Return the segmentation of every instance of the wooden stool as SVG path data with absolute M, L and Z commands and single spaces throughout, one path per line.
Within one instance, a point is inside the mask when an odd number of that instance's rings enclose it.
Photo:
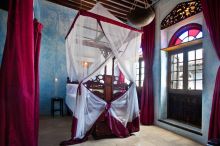
M 60 116 L 63 116 L 63 98 L 61 97 L 52 97 L 51 100 L 51 114 L 54 118 L 54 113 L 58 111 L 60 112 Z M 57 101 L 59 104 L 59 108 L 55 109 L 55 106 L 54 106 L 56 103 Z

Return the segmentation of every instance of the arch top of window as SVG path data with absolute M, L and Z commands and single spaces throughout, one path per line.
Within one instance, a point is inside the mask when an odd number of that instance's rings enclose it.
M 190 23 L 192 24 L 188 24 L 184 26 L 183 26 L 176 31 L 172 37 L 169 43 L 169 47 L 170 47 L 182 44 L 183 43 L 189 42 L 194 40 L 199 39 L 203 37 L 202 29 L 202 25 L 195 23 Z

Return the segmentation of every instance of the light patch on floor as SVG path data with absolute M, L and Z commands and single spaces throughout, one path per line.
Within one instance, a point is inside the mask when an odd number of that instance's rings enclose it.
M 141 126 L 141 128 L 140 132 L 134 133 L 134 135 L 127 138 L 112 138 L 107 139 L 95 140 L 91 137 L 90 136 L 89 140 L 83 143 L 75 145 L 73 146 L 203 146 L 193 141 L 178 135 L 171 132 L 155 126 Z M 39 142 L 39 146 L 58 146 L 61 141 L 69 139 L 71 134 L 70 132 L 71 128 L 71 117 L 55 117 L 54 119 L 51 117 L 41 117 L 40 120 Z

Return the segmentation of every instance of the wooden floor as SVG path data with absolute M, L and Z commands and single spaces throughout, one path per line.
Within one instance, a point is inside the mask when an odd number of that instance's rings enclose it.
M 201 146 L 201 145 L 193 141 L 168 131 L 155 126 L 141 126 L 141 128 L 140 132 L 135 133 L 134 135 L 127 138 L 113 138 L 111 139 L 93 140 L 91 136 L 88 141 L 81 144 L 75 145 L 76 146 Z M 70 138 L 71 121 L 71 117 L 57 117 L 53 119 L 54 118 L 48 117 L 41 117 L 40 120 L 39 144 L 39 146 L 59 146 L 59 144 L 62 140 L 66 140 Z

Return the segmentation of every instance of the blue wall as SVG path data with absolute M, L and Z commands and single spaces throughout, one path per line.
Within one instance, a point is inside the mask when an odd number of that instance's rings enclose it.
M 2 58 L 5 41 L 6 35 L 7 26 L 6 28 L 7 20 L 7 11 L 5 11 L 1 9 L 0 10 L 0 21 L 1 19 L 0 24 L 0 66 L 1 64 Z
M 44 25 L 42 36 L 41 44 L 40 57 L 40 67 L 39 65 L 40 73 L 40 115 L 46 115 L 50 114 L 50 98 L 53 96 L 60 96 L 65 97 L 66 89 L 66 79 L 67 75 L 66 68 L 66 63 L 65 40 L 65 36 L 67 33 L 77 12 L 75 10 L 55 4 L 47 1 L 41 0 L 39 3 L 39 7 L 37 13 L 41 12 L 39 17 L 39 13 L 37 17 L 40 18 L 41 23 Z M 0 9 L 0 60 L 2 60 L 3 48 L 4 48 L 5 38 L 7 26 L 7 12 Z M 59 81 L 55 83 L 55 78 Z
M 66 61 L 65 40 L 65 36 L 67 33 L 77 12 L 75 10 L 60 6 L 50 2 L 44 1 L 40 1 L 40 4 L 41 22 L 44 26 L 43 30 L 41 47 L 40 58 L 40 114 L 50 114 L 50 98 L 53 96 L 60 96 L 65 97 L 66 89 L 66 79 L 67 75 L 66 68 Z M 55 82 L 55 78 L 57 78 L 59 82 Z

